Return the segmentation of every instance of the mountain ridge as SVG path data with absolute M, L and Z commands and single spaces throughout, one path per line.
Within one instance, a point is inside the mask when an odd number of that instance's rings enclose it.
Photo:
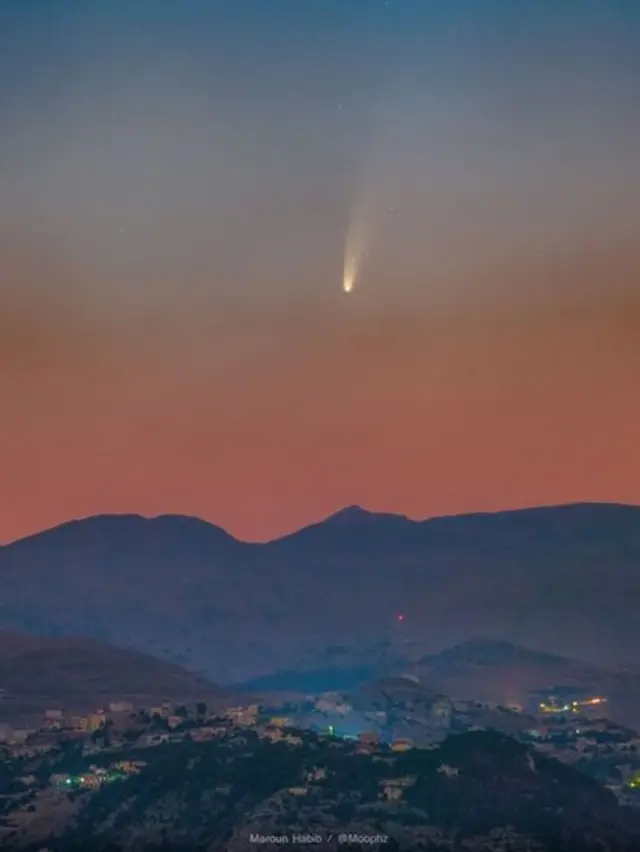
M 190 524 L 215 531 L 236 542 L 247 545 L 270 545 L 324 525 L 347 526 L 389 520 L 417 527 L 428 524 L 445 525 L 450 522 L 462 519 L 468 520 L 505 519 L 516 517 L 542 517 L 550 512 L 564 512 L 575 515 L 586 515 L 594 510 L 601 511 L 626 512 L 630 515 L 636 513 L 640 514 L 640 504 L 615 502 L 581 501 L 574 502 L 485 511 L 459 512 L 428 516 L 416 519 L 399 512 L 370 510 L 357 504 L 352 504 L 336 510 L 330 514 L 277 537 L 256 541 L 235 536 L 220 525 L 194 515 L 167 512 L 156 515 L 146 515 L 139 513 L 100 513 L 77 517 L 5 542 L 0 542 L 0 550 L 50 534 L 75 529 L 86 524 L 106 525 L 114 521 L 144 524 L 161 522 Z
M 389 638 L 404 649 L 413 645 L 417 656 L 434 653 L 475 636 L 486 636 L 603 665 L 636 666 L 634 648 L 640 640 L 640 628 L 633 616 L 632 601 L 640 596 L 640 506 L 591 503 L 442 517 L 418 522 L 399 516 L 373 513 L 354 506 L 289 536 L 262 544 L 241 541 L 201 519 L 170 515 L 149 519 L 134 515 L 92 516 L 0 547 L 0 578 L 3 584 L 0 627 L 45 635 L 84 635 L 158 656 L 207 675 L 218 684 L 244 681 L 286 669 L 321 668 L 329 647 L 348 649 L 332 666 L 357 666 L 358 649 Z M 223 656 L 211 651 L 224 646 Z

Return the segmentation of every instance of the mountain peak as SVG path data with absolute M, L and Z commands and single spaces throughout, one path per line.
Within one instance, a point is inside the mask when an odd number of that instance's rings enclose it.
M 380 513 L 368 510 L 358 505 L 350 505 L 338 511 L 326 518 L 323 524 L 342 525 L 358 525 L 378 523 L 383 520 L 390 520 L 404 522 L 410 520 L 403 515 L 392 513 Z
M 368 522 L 376 518 L 376 514 L 358 505 L 354 504 L 343 508 L 332 514 L 327 518 L 325 522 L 329 522 L 337 524 L 346 524 Z

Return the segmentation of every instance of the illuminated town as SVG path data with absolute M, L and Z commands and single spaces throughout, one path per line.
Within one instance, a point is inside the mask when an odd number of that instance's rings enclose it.
M 606 697 L 595 697 L 562 703 L 556 696 L 550 696 L 548 702 L 540 702 L 539 709 L 542 714 L 578 713 L 589 710 L 604 704 L 608 701 Z

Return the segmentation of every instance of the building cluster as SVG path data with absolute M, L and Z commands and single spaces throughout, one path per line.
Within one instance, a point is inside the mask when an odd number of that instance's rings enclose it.
M 53 786 L 69 791 L 81 789 L 87 790 L 98 789 L 106 784 L 125 779 L 140 772 L 147 764 L 143 761 L 117 761 L 105 767 L 101 767 L 94 765 L 89 766 L 87 770 L 78 776 L 65 773 L 57 773 L 52 775 L 50 781 Z
M 200 742 L 223 739 L 238 743 L 246 741 L 249 730 L 263 740 L 295 746 L 303 745 L 302 730 L 312 730 L 337 742 L 351 740 L 357 753 L 377 756 L 389 752 L 403 752 L 416 748 L 431 748 L 453 730 L 482 730 L 493 725 L 488 714 L 502 711 L 512 714 L 522 714 L 522 708 L 505 708 L 474 702 L 438 700 L 428 707 L 381 710 L 377 707 L 357 711 L 339 695 L 326 694 L 318 697 L 309 696 L 301 702 L 267 706 L 255 703 L 231 707 L 212 713 L 203 702 L 190 707 L 167 702 L 141 709 L 123 701 L 115 701 L 84 715 L 70 715 L 59 709 L 47 710 L 39 726 L 29 730 L 0 726 L 0 739 L 5 757 L 28 758 L 62 751 L 68 743 L 78 743 L 84 756 L 119 750 L 126 744 L 144 748 L 189 739 Z M 581 713 L 575 706 L 577 702 L 556 702 L 539 708 L 536 726 L 513 734 L 543 753 L 567 763 L 594 762 L 610 768 L 607 785 L 626 803 L 640 803 L 640 736 L 593 714 L 605 700 L 593 698 L 580 701 Z M 52 784 L 66 788 L 92 788 L 124 778 L 140 769 L 141 764 L 114 763 L 85 772 L 82 776 L 54 776 Z M 397 786 L 383 793 L 386 798 L 400 797 Z M 400 717 L 392 726 L 393 715 Z
M 598 776 L 606 779 L 606 785 L 625 804 L 640 805 L 640 736 L 633 731 L 616 724 L 605 718 L 581 715 L 573 711 L 553 714 L 543 713 L 536 728 L 525 731 L 520 739 L 533 745 L 538 751 L 563 762 L 585 766 L 589 764 L 598 769 Z
M 413 740 L 400 735 L 384 740 L 375 724 L 359 716 L 355 722 L 351 717 L 353 708 L 336 698 L 325 696 L 308 700 L 302 714 L 300 707 L 289 705 L 265 707 L 255 703 L 230 707 L 212 714 L 202 702 L 192 707 L 165 702 L 146 708 L 136 708 L 128 702 L 116 701 L 83 715 L 72 715 L 60 709 L 50 709 L 45 712 L 40 724 L 30 729 L 0 728 L 0 747 L 7 758 L 33 758 L 62 752 L 70 744 L 75 744 L 85 756 L 117 751 L 127 745 L 145 748 L 189 739 L 200 742 L 225 738 L 240 742 L 244 731 L 252 730 L 260 739 L 300 747 L 304 742 L 299 730 L 307 729 L 337 740 L 352 739 L 356 751 L 361 754 L 374 754 L 380 750 L 381 742 L 395 751 L 405 751 L 414 747 Z M 92 787 L 124 777 L 128 772 L 119 767 L 54 779 L 54 784 L 74 788 Z M 330 720 L 342 723 L 335 726 Z

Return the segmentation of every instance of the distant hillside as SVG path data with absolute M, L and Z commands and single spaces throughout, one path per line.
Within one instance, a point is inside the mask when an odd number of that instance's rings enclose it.
M 146 705 L 165 699 L 188 702 L 200 699 L 229 704 L 225 691 L 177 666 L 138 652 L 121 649 L 83 638 L 42 638 L 6 632 L 0 634 L 0 720 L 5 721 L 34 714 L 40 715 L 47 708 L 65 707 L 83 709 L 95 709 L 111 700 L 126 699 Z
M 502 640 L 473 638 L 433 654 L 416 655 L 414 645 L 394 644 L 390 641 L 361 646 L 342 647 L 339 655 L 331 646 L 324 651 L 324 668 L 285 670 L 251 680 L 242 685 L 244 689 L 314 692 L 349 689 L 386 675 L 413 673 L 425 681 L 435 684 L 441 681 L 464 683 L 466 678 L 491 676 L 496 672 L 514 671 L 521 680 L 532 682 L 540 687 L 549 686 L 564 678 L 594 681 L 611 675 L 611 671 L 588 663 L 549 653 L 537 651 Z M 342 665 L 342 657 L 357 665 Z
M 582 661 L 530 649 L 504 641 L 475 638 L 434 654 L 424 655 L 414 660 L 403 658 L 400 652 L 394 659 L 388 648 L 359 649 L 360 666 L 342 668 L 338 666 L 298 671 L 282 671 L 238 685 L 239 690 L 256 693 L 285 693 L 308 694 L 333 691 L 361 696 L 385 683 L 395 683 L 394 691 L 419 691 L 467 700 L 477 700 L 505 706 L 520 705 L 531 711 L 543 697 L 557 691 L 606 696 L 608 700 L 604 713 L 617 722 L 640 730 L 640 675 L 632 671 L 600 667 Z
M 217 527 L 197 519 L 171 516 L 148 519 L 135 516 L 102 516 L 74 522 L 0 548 L 0 628 L 50 635 L 81 635 L 154 654 L 227 683 L 288 671 L 371 668 L 379 663 L 360 652 L 384 638 L 394 647 L 389 661 L 411 651 L 411 660 L 480 635 L 603 665 L 635 666 L 640 630 L 633 603 L 640 598 L 640 507 L 589 504 L 432 519 L 421 522 L 353 507 L 280 540 L 261 545 L 239 542 Z M 326 655 L 330 646 L 342 646 L 343 652 Z
M 411 665 L 410 670 L 433 683 L 461 686 L 481 681 L 479 688 L 480 693 L 495 689 L 496 681 L 503 684 L 503 699 L 507 699 L 509 690 L 513 692 L 512 699 L 524 689 L 550 689 L 558 683 L 592 686 L 611 677 L 612 671 L 581 661 L 550 653 L 537 651 L 505 641 L 478 638 L 471 639 L 435 654 L 425 655 Z
M 584 670 L 588 665 L 554 654 L 536 651 L 505 641 L 480 638 L 473 638 L 436 654 L 426 655 L 416 662 L 415 667 L 420 668 L 432 676 L 440 673 L 453 674 L 459 671 L 464 671 L 471 667 L 536 666 L 554 670 L 560 673 L 574 669 L 579 665 Z
M 541 691 L 551 694 L 559 689 L 607 696 L 606 715 L 618 722 L 640 729 L 640 675 L 633 672 L 595 666 L 582 661 L 536 651 L 502 641 L 473 639 L 433 655 L 427 655 L 411 666 L 410 670 L 433 687 L 455 697 L 474 698 L 495 703 L 528 705 L 536 701 L 535 694 Z

